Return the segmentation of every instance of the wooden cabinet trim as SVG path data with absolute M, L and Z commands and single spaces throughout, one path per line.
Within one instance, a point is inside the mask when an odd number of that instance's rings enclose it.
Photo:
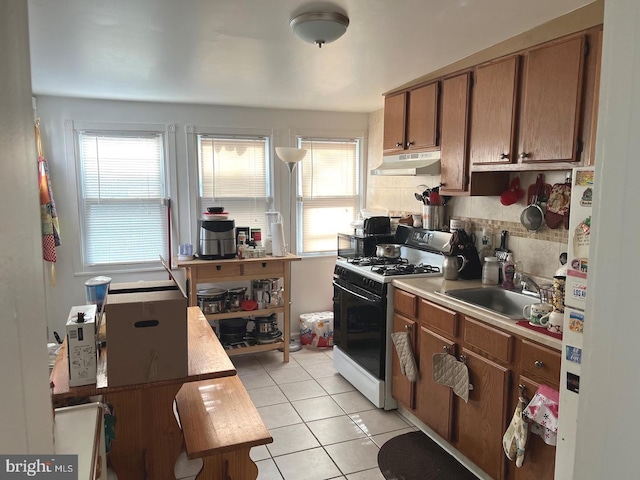
M 478 349 L 506 363 L 510 363 L 512 358 L 514 336 L 501 330 L 496 329 L 480 321 L 465 316 L 463 328 L 463 338 L 465 343 Z
M 418 318 L 420 322 L 428 326 L 452 337 L 456 337 L 458 333 L 458 313 L 454 311 L 420 298 L 418 304 Z
M 558 385 L 560 380 L 559 376 L 561 361 L 561 352 L 533 343 L 525 339 L 521 341 L 520 358 L 520 371 L 525 372 L 535 380 L 552 385 Z
M 416 295 L 400 289 L 394 289 L 394 310 L 397 312 L 412 318 L 417 318 L 418 316 L 417 311 L 418 313 L 417 305 L 418 301 L 418 297 Z

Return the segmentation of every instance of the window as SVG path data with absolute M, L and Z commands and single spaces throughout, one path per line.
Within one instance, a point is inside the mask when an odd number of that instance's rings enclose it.
M 156 132 L 124 132 L 79 130 L 77 134 L 78 145 L 80 217 L 84 267 L 95 267 L 152 264 L 159 264 L 159 254 L 167 255 L 168 235 L 167 209 L 165 200 L 167 193 L 163 134 Z
M 307 154 L 297 167 L 299 207 L 298 216 L 301 220 L 298 242 L 298 254 L 336 252 L 336 234 L 341 231 L 348 231 L 357 214 L 359 202 L 360 139 L 319 139 L 301 138 L 298 146 L 307 150 Z
M 227 135 L 222 136 L 205 134 L 198 134 L 197 145 L 199 173 L 199 192 L 200 212 L 204 212 L 209 206 L 222 206 L 235 221 L 236 226 L 248 226 L 252 228 L 261 228 L 263 232 L 266 226 L 265 214 L 271 201 L 269 154 L 269 138 L 262 136 L 247 136 L 243 137 Z

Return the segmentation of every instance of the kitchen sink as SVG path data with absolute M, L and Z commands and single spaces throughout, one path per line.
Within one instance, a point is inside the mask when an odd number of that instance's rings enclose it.
M 504 289 L 496 286 L 497 287 L 483 287 L 464 289 L 447 290 L 443 294 L 470 304 L 474 306 L 484 308 L 514 320 L 520 320 L 524 318 L 522 313 L 524 306 L 539 302 L 539 298 L 529 295 Z

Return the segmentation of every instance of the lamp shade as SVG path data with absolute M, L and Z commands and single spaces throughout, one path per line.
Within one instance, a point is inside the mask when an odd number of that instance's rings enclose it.
M 346 31 L 349 24 L 349 18 L 337 12 L 312 12 L 302 14 L 291 19 L 290 25 L 294 33 L 305 42 L 317 44 L 321 48 L 323 44 L 333 42 L 342 36 Z
M 290 147 L 276 147 L 275 151 L 277 156 L 283 161 L 288 164 L 293 163 L 294 164 L 301 161 L 305 156 L 307 152 L 306 149 Z

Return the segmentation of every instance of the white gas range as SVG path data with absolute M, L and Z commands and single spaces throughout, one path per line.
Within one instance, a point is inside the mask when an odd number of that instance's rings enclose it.
M 394 278 L 416 278 L 442 275 L 443 254 L 450 251 L 451 233 L 418 229 L 412 229 L 401 248 L 400 259 L 377 258 L 338 258 L 334 270 L 334 354 L 334 368 L 351 383 L 376 406 L 387 410 L 397 408 L 397 404 L 391 394 L 391 363 L 394 352 L 390 334 L 393 328 L 393 287 L 391 283 Z

